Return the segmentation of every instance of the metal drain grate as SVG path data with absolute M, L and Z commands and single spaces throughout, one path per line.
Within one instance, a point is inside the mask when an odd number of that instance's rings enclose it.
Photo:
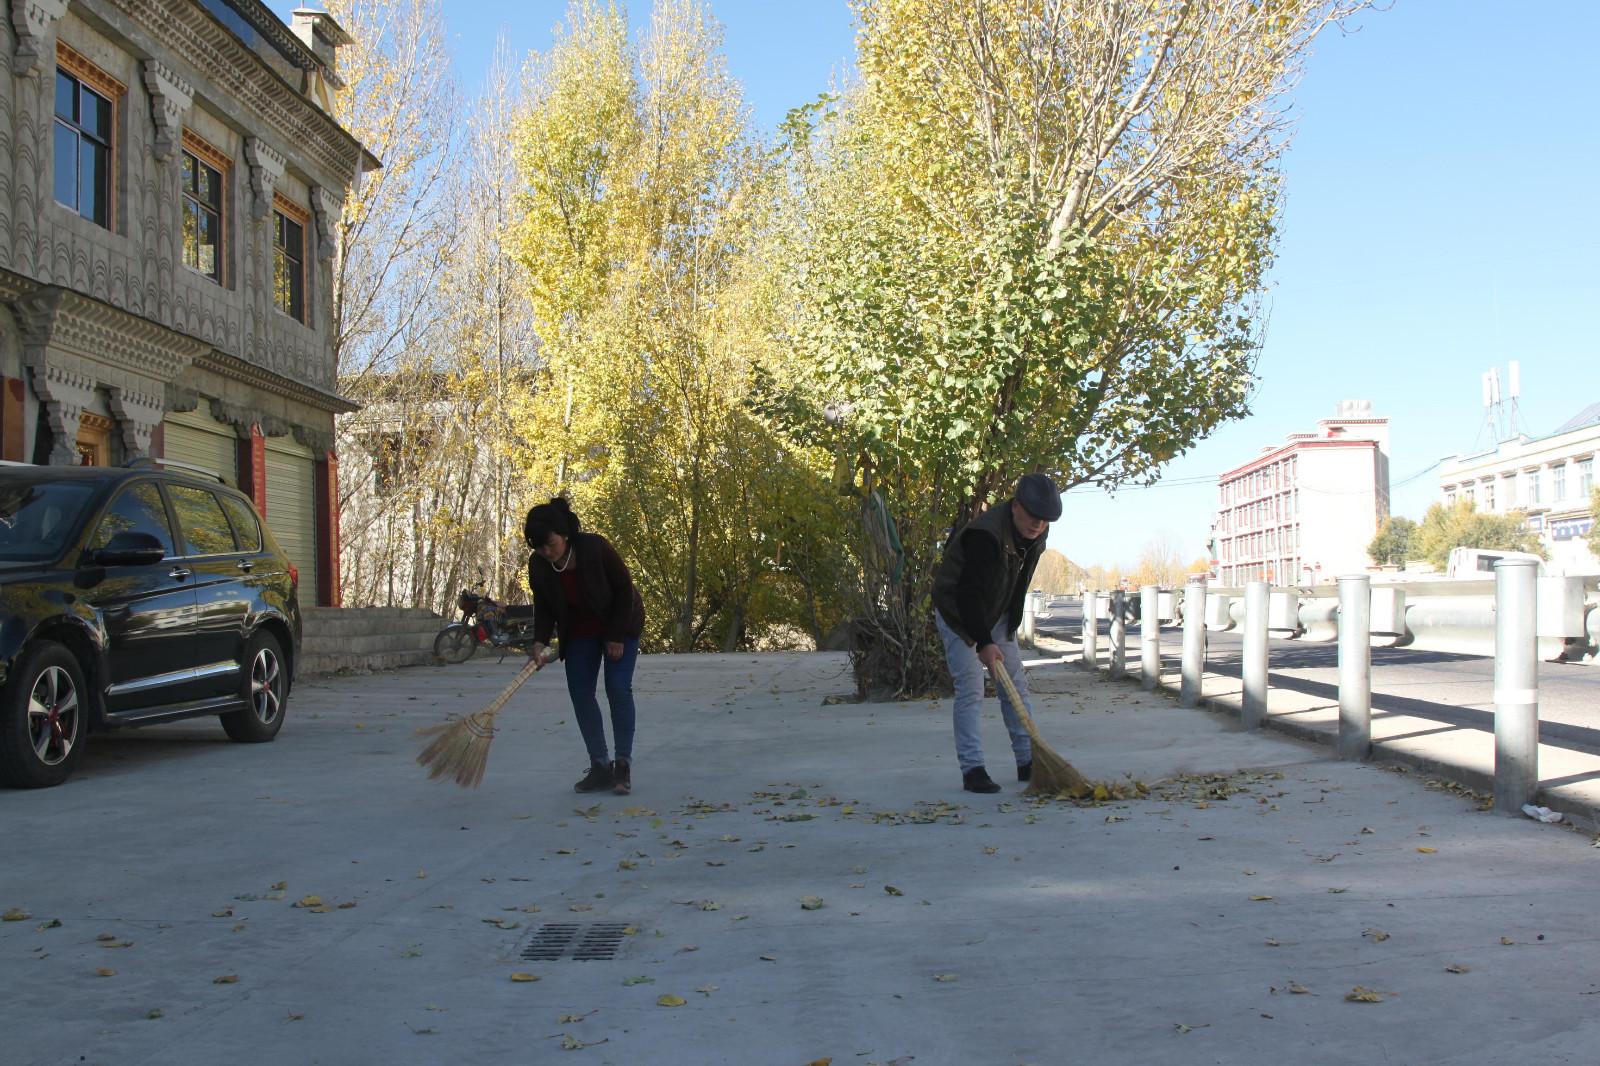
M 555 961 L 565 956 L 577 961 L 601 961 L 614 959 L 627 936 L 628 922 L 594 922 L 586 925 L 582 923 L 548 923 L 537 928 L 521 951 L 521 958 L 530 961 Z

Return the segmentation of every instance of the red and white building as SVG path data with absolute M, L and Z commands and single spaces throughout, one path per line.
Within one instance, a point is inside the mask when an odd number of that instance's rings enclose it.
M 1291 434 L 1282 444 L 1266 446 L 1258 456 L 1220 475 L 1218 507 L 1212 530 L 1217 581 L 1226 586 L 1261 580 L 1284 586 L 1332 582 L 1341 574 L 1366 572 L 1371 562 L 1366 550 L 1389 511 L 1388 419 L 1372 417 L 1370 401 L 1341 402 L 1334 418 L 1320 420 L 1315 431 Z

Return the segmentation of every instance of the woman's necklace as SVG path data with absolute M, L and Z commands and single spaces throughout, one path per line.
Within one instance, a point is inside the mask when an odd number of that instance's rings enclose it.
M 563 555 L 561 565 L 551 564 L 556 573 L 563 573 L 571 564 L 573 556 L 573 548 L 569 544 L 568 551 Z

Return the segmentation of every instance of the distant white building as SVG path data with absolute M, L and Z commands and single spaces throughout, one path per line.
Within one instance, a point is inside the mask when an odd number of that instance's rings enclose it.
M 1596 455 L 1600 450 L 1600 403 L 1593 403 L 1547 437 L 1535 438 L 1520 435 L 1505 441 L 1492 450 L 1466 456 L 1452 456 L 1443 461 L 1440 476 L 1441 493 L 1446 504 L 1461 498 L 1473 500 L 1478 510 L 1489 513 L 1526 512 L 1529 528 L 1538 532 L 1549 554 L 1548 570 L 1553 574 L 1600 574 L 1600 559 L 1589 551 L 1585 538 L 1592 525 L 1591 496 L 1594 485 Z
M 1218 580 L 1226 586 L 1261 580 L 1283 585 L 1334 581 L 1340 574 L 1364 572 L 1371 563 L 1366 551 L 1389 507 L 1388 419 L 1372 417 L 1370 400 L 1339 403 L 1335 417 L 1318 421 L 1316 431 L 1292 434 L 1283 443 L 1264 447 L 1260 454 L 1220 476 L 1218 508 L 1212 530 Z

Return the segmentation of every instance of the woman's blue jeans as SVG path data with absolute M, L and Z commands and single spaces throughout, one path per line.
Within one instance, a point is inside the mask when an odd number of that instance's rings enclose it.
M 639 645 L 637 638 L 624 642 L 624 653 L 615 663 L 604 656 L 605 640 L 601 637 L 568 639 L 565 649 L 565 670 L 568 689 L 578 724 L 591 760 L 609 762 L 605 729 L 596 693 L 597 683 L 603 664 L 605 689 L 610 712 L 617 759 L 631 760 L 635 723 L 635 706 L 632 683 Z

